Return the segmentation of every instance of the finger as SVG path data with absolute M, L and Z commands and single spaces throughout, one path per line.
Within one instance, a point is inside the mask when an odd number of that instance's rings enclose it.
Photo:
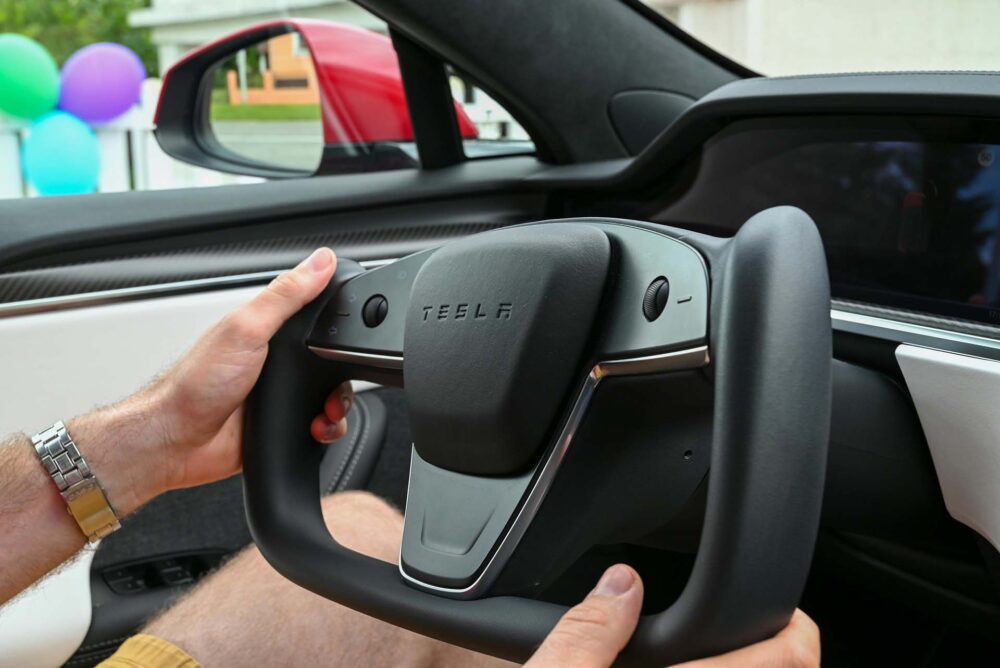
M 346 417 L 349 412 L 354 400 L 353 389 L 349 381 L 339 386 L 328 396 L 324 406 L 324 412 L 331 422 L 336 422 Z
M 715 657 L 699 660 L 677 665 L 672 668 L 770 668 L 776 666 L 787 668 L 818 668 L 820 664 L 820 638 L 818 626 L 802 610 L 796 610 L 788 625 L 774 637 L 747 647 Z
M 584 601 L 566 613 L 526 665 L 531 668 L 553 668 L 565 666 L 574 666 L 582 668 L 608 668 L 627 643 L 637 625 L 643 597 L 643 586 L 638 574 L 628 566 L 620 564 L 608 569 L 594 589 Z
M 336 256 L 332 250 L 324 247 L 318 249 L 294 268 L 279 275 L 260 293 L 233 313 L 235 328 L 242 338 L 241 344 L 249 349 L 255 349 L 266 344 L 282 325 L 293 315 L 318 296 L 328 284 L 336 269 Z
M 310 425 L 310 433 L 317 442 L 329 444 L 343 437 L 347 431 L 347 423 L 346 418 L 335 422 L 330 420 L 324 415 L 319 415 L 315 417 Z

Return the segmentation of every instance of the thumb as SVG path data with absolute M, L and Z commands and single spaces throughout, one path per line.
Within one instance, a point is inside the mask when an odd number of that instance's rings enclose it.
M 283 324 L 293 315 L 318 296 L 328 284 L 336 270 L 337 258 L 331 249 L 323 247 L 318 249 L 294 268 L 279 275 L 262 292 L 234 312 L 235 320 L 243 325 L 239 330 L 245 337 L 240 346 L 251 350 L 265 345 Z
M 626 645 L 637 625 L 643 597 L 643 585 L 637 573 L 628 566 L 620 564 L 608 569 L 586 599 L 565 614 L 527 664 L 527 668 L 553 668 L 567 666 L 586 668 L 608 668 Z

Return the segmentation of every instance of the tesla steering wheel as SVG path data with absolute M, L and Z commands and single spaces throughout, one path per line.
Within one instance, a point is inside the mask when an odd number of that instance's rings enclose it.
M 719 653 L 769 637 L 785 625 L 801 596 L 818 528 L 830 420 L 831 342 L 828 277 L 822 245 L 813 222 L 800 210 L 783 206 L 756 214 L 731 238 L 717 238 L 640 222 L 606 219 L 575 219 L 512 226 L 472 235 L 368 271 L 344 259 L 325 293 L 288 322 L 273 339 L 263 373 L 249 400 L 244 455 L 246 505 L 252 536 L 269 563 L 298 585 L 369 615 L 444 641 L 512 660 L 526 660 L 567 608 L 544 600 L 546 587 L 593 546 L 645 542 L 686 509 L 697 508 L 693 569 L 677 600 L 658 613 L 644 615 L 619 663 L 657 666 Z M 402 547 L 398 567 L 350 551 L 331 538 L 322 519 L 318 479 L 321 454 L 308 429 L 329 390 L 350 378 L 404 386 L 413 438 Z

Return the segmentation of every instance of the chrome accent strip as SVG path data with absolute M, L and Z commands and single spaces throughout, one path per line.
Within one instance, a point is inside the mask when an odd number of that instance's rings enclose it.
M 360 261 L 357 263 L 366 269 L 372 269 L 387 265 L 397 261 L 402 258 L 396 258 L 392 258 L 367 260 Z
M 54 311 L 96 306 L 155 297 L 171 296 L 218 289 L 242 287 L 266 282 L 274 278 L 285 270 L 270 270 L 265 271 L 171 282 L 74 294 L 4 303 L 0 303 L 0 318 Z M 362 261 L 358 263 L 367 269 L 376 268 L 394 262 L 397 258 Z
M 707 365 L 709 360 L 708 346 L 703 345 L 694 348 L 651 356 L 602 362 L 595 365 L 586 378 L 575 400 L 554 447 L 542 463 L 539 471 L 509 528 L 483 569 L 472 584 L 462 589 L 447 588 L 425 583 L 405 572 L 401 553 L 398 561 L 399 571 L 403 579 L 417 588 L 450 598 L 469 599 L 481 596 L 494 582 L 536 515 L 555 478 L 557 472 L 584 418 L 596 389 L 603 378 L 609 377 L 695 369 Z
M 707 345 L 673 352 L 641 357 L 616 360 L 609 360 L 596 364 L 591 371 L 591 375 L 595 375 L 599 380 L 605 377 L 635 375 L 690 369 L 708 365 L 710 359 Z
M 895 343 L 906 344 L 996 360 L 1000 360 L 1000 340 L 976 335 L 944 330 L 939 328 L 839 310 L 830 311 L 834 331 L 850 333 L 881 339 Z
M 317 346 L 308 346 L 309 350 L 321 358 L 339 362 L 356 364 L 389 369 L 402 369 L 403 363 L 403 356 L 398 356 L 366 353 L 337 349 L 325 348 Z

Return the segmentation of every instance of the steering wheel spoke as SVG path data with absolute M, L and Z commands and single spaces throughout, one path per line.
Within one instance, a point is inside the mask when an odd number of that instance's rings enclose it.
M 376 369 L 383 377 L 386 371 L 401 373 L 403 365 L 403 343 L 404 325 L 414 279 L 423 264 L 434 251 L 430 250 L 415 254 L 372 270 L 351 275 L 349 279 L 339 283 L 324 305 L 307 337 L 307 347 L 317 356 L 327 360 L 350 365 L 356 369 Z

